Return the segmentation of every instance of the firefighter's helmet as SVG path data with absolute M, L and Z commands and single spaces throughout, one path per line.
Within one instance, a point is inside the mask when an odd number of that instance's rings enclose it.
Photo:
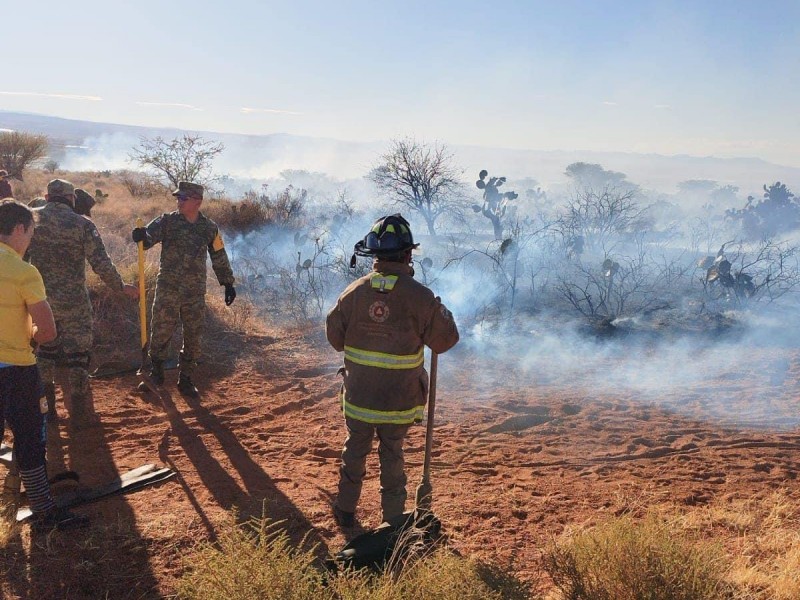
M 360 256 L 394 256 L 417 247 L 419 245 L 414 243 L 410 225 L 400 214 L 395 214 L 382 217 L 376 221 L 364 239 L 355 244 L 354 253 Z

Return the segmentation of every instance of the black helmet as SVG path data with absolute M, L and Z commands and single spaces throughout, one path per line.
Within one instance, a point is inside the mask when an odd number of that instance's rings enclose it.
M 417 247 L 419 245 L 414 243 L 409 223 L 398 213 L 393 215 L 385 216 L 377 220 L 363 240 L 356 243 L 354 249 L 355 254 L 361 256 L 391 256 L 400 254 L 406 251 Z

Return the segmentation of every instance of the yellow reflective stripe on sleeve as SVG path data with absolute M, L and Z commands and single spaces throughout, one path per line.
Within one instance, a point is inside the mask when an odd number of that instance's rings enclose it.
M 424 414 L 424 406 L 418 406 L 402 411 L 381 411 L 359 407 L 348 402 L 344 393 L 341 393 L 342 407 L 345 416 L 351 418 L 364 422 L 372 424 L 409 424 L 422 421 Z
M 219 251 L 223 249 L 224 249 L 224 244 L 221 236 L 218 231 L 212 243 L 212 249 L 215 251 Z
M 376 273 L 371 276 L 371 287 L 380 291 L 392 291 L 398 279 L 398 275 L 383 275 L 380 273 Z
M 359 349 L 349 346 L 345 346 L 344 350 L 345 354 L 345 358 L 357 364 L 387 369 L 412 369 L 421 366 L 424 360 L 424 355 L 422 346 L 416 354 L 408 355 L 396 355 Z

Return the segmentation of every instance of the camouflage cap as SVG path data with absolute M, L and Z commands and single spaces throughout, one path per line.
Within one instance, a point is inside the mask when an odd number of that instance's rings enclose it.
M 65 180 L 55 179 L 48 183 L 47 188 L 47 194 L 53 196 L 62 196 L 73 195 L 75 191 L 73 184 Z
M 203 199 L 204 187 L 199 184 L 183 181 L 178 182 L 178 188 L 171 194 L 174 196 L 182 196 L 193 197 Z
M 80 188 L 75 188 L 75 194 L 76 198 L 74 208 L 76 213 L 86 216 L 91 216 L 91 209 L 96 203 L 95 199 L 91 194 Z

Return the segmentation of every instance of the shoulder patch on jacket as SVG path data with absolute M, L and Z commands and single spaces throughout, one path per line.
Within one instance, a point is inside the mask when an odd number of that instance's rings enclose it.
M 213 251 L 217 252 L 224 249 L 224 243 L 221 236 L 218 231 L 211 245 Z

